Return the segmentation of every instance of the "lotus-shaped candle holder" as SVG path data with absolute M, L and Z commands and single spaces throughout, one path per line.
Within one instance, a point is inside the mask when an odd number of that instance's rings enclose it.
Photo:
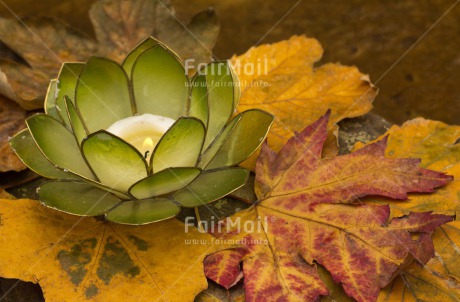
M 67 213 L 84 216 L 104 215 L 107 220 L 124 224 L 144 224 L 175 217 L 180 211 L 180 207 L 194 207 L 203 205 L 227 195 L 245 184 L 249 171 L 237 166 L 255 151 L 263 141 L 273 121 L 273 116 L 261 110 L 250 110 L 234 115 L 240 94 L 237 78 L 228 62 L 211 62 L 189 79 L 179 58 L 169 48 L 152 38 L 148 38 L 134 49 L 120 65 L 106 58 L 93 57 L 86 63 L 64 63 L 56 80 L 51 80 L 45 102 L 45 114 L 36 114 L 25 120 L 28 127 L 14 136 L 9 143 L 22 161 L 33 171 L 51 180 L 43 184 L 38 190 L 39 200 L 44 205 Z

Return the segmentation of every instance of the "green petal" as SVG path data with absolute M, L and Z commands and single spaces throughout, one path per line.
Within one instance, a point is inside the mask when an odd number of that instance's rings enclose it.
M 246 169 L 240 168 L 230 168 L 227 169 L 203 173 L 193 181 L 190 185 L 183 189 L 172 195 L 172 198 L 185 207 L 194 207 L 203 205 L 223 197 L 244 185 L 250 173 Z
M 235 128 L 231 133 L 229 137 L 216 155 L 212 160 L 207 167 L 207 169 L 213 169 L 226 166 L 233 166 L 238 164 L 247 159 L 263 142 L 274 119 L 274 116 L 264 111 L 256 109 L 241 112 L 241 118 Z
M 127 194 L 109 187 L 94 180 L 89 179 L 72 173 L 73 172 L 69 172 L 72 176 L 76 176 L 72 179 L 80 180 L 90 185 L 113 194 L 119 198 L 125 200 L 131 199 L 130 198 Z
M 173 53 L 160 45 L 157 45 L 141 54 L 136 61 L 132 70 L 132 81 L 134 98 L 138 114 L 149 113 L 176 119 L 185 114 L 188 100 L 188 94 L 189 90 L 187 77 L 183 66 Z
M 41 114 L 40 114 L 29 117 L 26 121 L 31 134 L 36 143 L 41 151 L 49 161 L 60 168 L 65 169 L 90 179 L 94 179 L 93 175 L 83 158 L 81 154 L 80 149 L 72 133 L 68 130 L 60 123 L 52 117 Z
M 238 76 L 237 76 L 236 72 L 230 63 L 229 64 L 229 69 L 231 72 L 233 83 L 233 87 L 234 89 L 233 94 L 234 92 L 233 103 L 234 109 L 236 109 L 238 107 L 240 98 L 241 96 L 241 87 Z
M 68 179 L 72 180 L 79 179 L 101 189 L 112 193 L 121 198 L 126 199 L 130 198 L 126 194 L 116 191 L 92 180 L 73 173 L 71 171 L 65 172 L 57 168 L 49 161 L 44 156 L 37 146 L 28 129 L 24 129 L 13 137 L 10 141 L 10 143 L 13 149 L 26 166 L 38 174 L 50 179 Z
M 82 140 L 86 138 L 88 133 L 87 132 L 84 126 L 80 116 L 78 112 L 76 110 L 75 106 L 67 96 L 65 96 L 66 102 L 66 108 L 72 129 L 78 144 L 80 145 L 82 141 Z
M 151 162 L 151 169 L 155 172 L 163 170 L 170 167 L 194 167 L 196 164 L 202 148 L 205 132 L 204 126 L 201 121 L 195 118 L 185 117 L 179 119 L 170 127 L 157 144 L 150 160 Z
M 202 153 L 198 166 L 203 169 L 207 166 L 219 151 L 237 125 L 241 119 L 241 115 L 237 115 L 234 119 L 232 119 L 218 136 L 207 149 L 206 151 Z
M 76 106 L 81 115 L 84 123 L 90 133 L 107 128 L 115 122 L 130 116 L 132 116 L 132 106 L 128 86 L 128 80 L 124 71 L 119 65 L 112 61 L 106 59 L 93 57 L 88 62 L 79 77 L 76 92 Z
M 122 65 L 123 68 L 130 77 L 131 75 L 132 69 L 134 64 L 137 59 L 142 53 L 158 44 L 161 44 L 157 40 L 152 37 L 149 37 L 142 42 L 131 51 L 125 59 Z
M 47 178 L 58 179 L 74 179 L 71 175 L 66 173 L 61 170 L 56 168 L 51 162 L 47 160 L 37 146 L 30 133 L 28 129 L 24 129 L 18 133 L 10 140 L 10 144 L 13 149 L 24 164 L 34 172 Z
M 227 62 L 215 62 L 207 65 L 204 69 L 199 72 L 199 74 L 205 74 L 206 76 L 208 95 L 209 117 L 207 127 L 207 131 L 204 148 L 208 147 L 226 124 L 233 113 L 234 109 L 234 84 L 231 70 Z
M 44 106 L 45 112 L 48 116 L 49 115 L 58 120 L 62 119 L 61 118 L 56 108 L 56 97 L 57 81 L 58 80 L 54 79 L 50 81 L 45 99 Z
M 208 121 L 208 103 L 207 86 L 206 77 L 203 75 L 197 75 L 192 79 L 192 88 L 190 104 L 189 112 L 189 116 L 195 117 L 201 120 L 206 125 Z
M 145 161 L 141 154 L 133 147 L 121 139 L 103 130 L 89 135 L 87 139 L 83 141 L 82 146 L 83 154 L 100 182 L 116 190 L 127 192 L 131 185 L 143 178 L 147 177 L 147 166 Z
M 75 94 L 77 82 L 80 75 L 85 65 L 84 63 L 64 63 L 62 66 L 58 76 L 57 91 L 57 99 L 64 99 L 64 96 L 68 96 L 73 103 L 75 99 Z
M 37 190 L 40 202 L 46 206 L 63 212 L 83 216 L 95 216 L 100 215 L 112 208 L 120 202 L 120 199 L 103 190 L 94 187 L 86 183 L 66 181 L 51 181 L 44 184 Z
M 197 168 L 169 168 L 152 175 L 134 184 L 130 190 L 131 195 L 138 199 L 144 199 L 169 193 L 183 188 L 189 184 L 200 174 L 201 170 Z
M 153 199 L 133 200 L 122 203 L 122 204 L 109 212 L 106 216 L 107 220 L 118 223 L 132 225 L 140 225 L 154 222 L 174 217 L 180 212 L 180 208 L 170 200 L 165 198 L 151 198 Z
M 57 82 L 56 93 L 56 105 L 57 111 L 65 125 L 71 130 L 71 126 L 69 118 L 67 114 L 65 102 L 65 96 L 69 97 L 72 102 L 74 102 L 75 96 L 75 91 L 77 83 L 78 78 L 85 65 L 82 63 L 64 63 L 62 66 L 58 76 Z

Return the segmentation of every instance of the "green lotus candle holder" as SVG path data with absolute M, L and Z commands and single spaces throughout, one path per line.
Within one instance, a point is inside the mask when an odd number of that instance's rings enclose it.
M 45 114 L 33 115 L 26 120 L 27 128 L 15 135 L 10 142 L 17 155 L 30 169 L 50 180 L 38 189 L 39 200 L 44 205 L 67 213 L 84 216 L 104 215 L 107 220 L 117 223 L 139 225 L 175 217 L 182 207 L 197 207 L 216 200 L 232 192 L 245 184 L 249 171 L 236 166 L 250 156 L 262 144 L 273 121 L 273 116 L 261 110 L 249 110 L 233 116 L 239 100 L 240 94 L 237 77 L 228 62 L 211 62 L 189 79 L 182 63 L 175 53 L 153 38 L 148 38 L 134 49 L 120 65 L 106 58 L 93 57 L 86 63 L 64 63 L 56 80 L 51 80 L 45 102 Z

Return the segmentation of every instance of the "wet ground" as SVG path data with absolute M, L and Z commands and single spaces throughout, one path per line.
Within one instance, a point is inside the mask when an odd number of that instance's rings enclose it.
M 180 17 L 187 21 L 196 13 L 210 6 L 214 7 L 221 20 L 221 33 L 214 49 L 216 58 L 229 58 L 234 53 L 241 54 L 251 46 L 286 39 L 294 34 L 304 34 L 318 39 L 323 45 L 325 52 L 322 62 L 338 62 L 348 65 L 356 65 L 364 72 L 369 74 L 372 80 L 380 89 L 380 93 L 375 102 L 375 112 L 393 122 L 400 123 L 408 119 L 419 116 L 440 120 L 453 124 L 460 124 L 460 20 L 460 2 L 453 0 L 423 1 L 409 0 L 405 1 L 351 0 L 346 1 L 294 0 L 194 0 L 172 0 Z M 91 29 L 85 12 L 93 0 L 71 1 L 57 1 L 9 0 L 4 2 L 19 16 L 30 16 L 39 13 L 57 16 L 91 34 Z M 11 12 L 0 4 L 0 16 L 11 16 Z

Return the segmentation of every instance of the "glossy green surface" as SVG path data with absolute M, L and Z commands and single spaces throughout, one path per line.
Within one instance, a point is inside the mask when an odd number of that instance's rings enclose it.
M 71 129 L 70 121 L 67 113 L 65 101 L 66 95 L 73 103 L 75 98 L 75 91 L 78 78 L 85 65 L 84 63 L 64 63 L 62 66 L 57 79 L 56 96 L 56 107 L 57 111 L 65 125 L 70 129 Z
M 230 62 L 229 63 L 229 69 L 231 73 L 232 77 L 233 85 L 234 91 L 233 89 L 234 97 L 234 109 L 236 109 L 238 107 L 240 98 L 241 96 L 241 87 L 238 76 L 235 71 Z
M 73 103 L 75 99 L 75 91 L 78 79 L 85 65 L 84 63 L 64 63 L 62 66 L 57 79 L 57 90 L 56 99 L 64 99 L 64 96 L 68 96 Z
M 203 169 L 207 166 L 219 151 L 230 135 L 235 128 L 238 123 L 241 119 L 241 115 L 238 115 L 228 123 L 228 124 L 214 140 L 210 146 L 205 150 L 201 156 L 199 161 L 198 166 Z
M 44 109 L 46 114 L 49 115 L 58 120 L 61 120 L 61 118 L 57 111 L 56 106 L 56 95 L 57 81 L 58 80 L 54 79 L 50 81 L 45 99 L 44 105 Z
M 80 116 L 76 110 L 75 106 L 67 96 L 65 97 L 66 101 L 66 109 L 68 117 L 70 121 L 71 128 L 74 134 L 78 144 L 81 144 L 82 140 L 87 137 L 87 131 L 86 131 L 81 119 Z
M 124 200 L 130 199 L 130 195 L 129 197 L 126 192 L 122 192 L 109 187 L 95 180 L 89 179 L 76 174 L 71 173 L 73 172 L 67 172 L 70 174 L 74 177 L 73 179 L 82 181 L 103 190 L 113 194 L 123 200 Z
M 206 126 L 208 121 L 208 101 L 207 86 L 206 77 L 203 75 L 196 75 L 191 82 L 192 87 L 189 112 L 189 115 L 200 119 Z
M 157 45 L 147 50 L 140 55 L 136 61 L 132 69 L 132 83 L 135 102 L 138 114 L 151 113 L 176 119 L 185 114 L 187 106 L 189 89 L 188 78 L 185 74 L 184 68 L 176 56 L 168 50 L 161 46 Z
M 130 186 L 134 183 L 147 176 L 147 168 L 145 160 L 139 152 L 129 144 L 117 137 L 105 131 L 100 131 L 90 135 L 82 144 L 82 151 L 88 163 L 102 184 L 112 188 L 123 192 L 127 192 Z
M 208 97 L 209 115 L 208 119 L 207 130 L 204 148 L 208 147 L 226 124 L 234 111 L 234 91 L 232 75 L 229 66 L 227 62 L 215 62 L 209 64 L 199 72 L 206 75 Z
M 57 80 L 51 80 L 44 108 L 49 115 L 36 115 L 26 120 L 31 132 L 25 131 L 11 141 L 24 162 L 35 171 L 49 178 L 59 179 L 41 186 L 40 201 L 47 206 L 78 215 L 105 215 L 107 219 L 117 223 L 138 225 L 175 217 L 180 211 L 180 205 L 187 207 L 196 207 L 219 199 L 243 186 L 249 174 L 244 168 L 231 168 L 245 159 L 261 144 L 273 120 L 271 115 L 259 110 L 249 110 L 230 120 L 239 101 L 240 90 L 235 73 L 228 62 L 215 62 L 207 65 L 189 81 L 182 64 L 175 53 L 153 38 L 148 38 L 138 45 L 127 57 L 121 66 L 108 59 L 93 57 L 86 63 L 67 63 L 63 65 Z M 159 134 L 149 151 L 148 165 L 144 157 L 145 145 L 138 146 L 139 142 L 146 144 L 144 140 L 130 140 L 136 147 L 106 130 L 116 122 L 144 113 L 168 117 L 176 121 L 163 135 Z M 135 136 L 144 137 L 129 126 Z M 147 128 L 144 123 L 138 130 L 143 131 Z
M 134 184 L 129 193 L 137 199 L 143 199 L 166 194 L 181 189 L 190 183 L 200 174 L 201 170 L 197 168 L 169 168 L 152 175 Z
M 90 179 L 94 179 L 93 175 L 83 159 L 78 145 L 73 134 L 59 122 L 50 116 L 39 114 L 29 117 L 26 121 L 31 134 L 41 151 L 50 162 L 63 169 L 66 169 Z
M 13 149 L 24 164 L 33 171 L 42 176 L 53 179 L 71 179 L 73 178 L 70 174 L 66 173 L 61 170 L 56 168 L 51 162 L 46 159 L 37 146 L 30 133 L 28 129 L 24 129 L 18 133 L 10 140 L 10 144 Z
M 174 217 L 180 212 L 180 208 L 167 198 L 150 198 L 152 199 L 137 200 L 133 200 L 125 202 L 111 211 L 106 215 L 106 219 L 113 222 L 132 225 L 140 225 L 154 222 Z
M 196 164 L 202 148 L 205 132 L 204 126 L 201 121 L 195 118 L 185 117 L 177 120 L 173 126 L 165 133 L 155 148 L 155 149 L 151 158 L 151 168 L 154 173 L 158 172 L 170 167 L 194 167 Z
M 253 109 L 244 112 L 240 114 L 241 118 L 234 129 L 231 133 L 226 141 L 206 168 L 209 169 L 213 169 L 221 167 L 237 165 L 246 159 L 261 145 L 267 134 L 268 130 L 273 122 L 274 116 L 261 110 Z
M 130 53 L 125 59 L 122 65 L 123 68 L 126 72 L 129 77 L 131 76 L 132 68 L 135 62 L 140 55 L 147 50 L 153 47 L 159 43 L 158 41 L 151 37 L 150 37 L 146 39 L 133 49 Z
M 115 206 L 120 202 L 120 199 L 105 191 L 85 183 L 68 181 L 51 181 L 42 185 L 38 190 L 39 199 L 41 203 L 48 207 L 53 208 L 68 213 L 83 216 L 93 216 L 100 215 Z
M 249 173 L 245 168 L 230 168 L 227 169 L 203 173 L 198 177 L 187 187 L 173 194 L 171 197 L 185 207 L 194 207 L 203 205 L 223 197 L 227 195 L 245 184 Z
M 133 114 L 128 87 L 128 79 L 123 69 L 116 63 L 107 59 L 92 57 L 85 66 L 79 77 L 76 90 L 76 105 L 89 132 L 92 133 L 102 129 L 106 129 L 115 122 L 130 116 Z

